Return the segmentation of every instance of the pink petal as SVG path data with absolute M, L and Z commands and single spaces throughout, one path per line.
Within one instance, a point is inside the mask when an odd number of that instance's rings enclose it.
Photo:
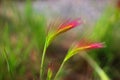
M 104 43 L 96 43 L 89 45 L 91 49 L 101 48 L 105 47 Z
M 69 29 L 73 28 L 81 24 L 82 22 L 80 18 L 77 19 L 72 21 L 62 25 L 57 29 L 59 30 L 63 29 L 69 26 L 71 27 Z

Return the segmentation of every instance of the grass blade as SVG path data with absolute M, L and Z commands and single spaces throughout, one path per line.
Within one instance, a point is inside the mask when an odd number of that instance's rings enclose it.
M 90 64 L 100 77 L 101 79 L 102 80 L 110 80 L 110 79 L 107 75 L 99 66 L 87 53 L 83 53 L 85 54 L 82 54 L 82 57 Z
M 12 80 L 14 80 L 13 74 L 11 68 L 10 69 L 10 64 L 6 50 L 5 48 L 3 52 L 3 57 L 4 57 L 7 64 L 9 74 L 10 74 Z

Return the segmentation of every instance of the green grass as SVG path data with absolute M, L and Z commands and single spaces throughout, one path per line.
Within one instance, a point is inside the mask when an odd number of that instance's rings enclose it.
M 46 53 L 48 45 L 44 47 L 46 36 L 46 33 L 47 21 L 44 15 L 45 14 L 41 14 L 35 13 L 34 9 L 32 8 L 31 1 L 27 0 L 25 8 L 22 13 L 16 8 L 14 6 L 10 7 L 9 6 L 4 4 L 3 7 L 4 10 L 2 15 L 0 17 L 0 80 L 26 80 L 26 75 L 28 71 L 31 75 L 30 77 L 35 78 L 33 79 L 38 80 L 40 79 L 36 77 L 36 74 L 40 74 L 40 70 L 42 75 L 47 74 L 47 80 L 52 80 L 55 76 L 55 80 L 59 77 L 59 74 L 66 71 L 68 69 L 62 70 L 65 65 L 64 64 L 68 62 L 66 61 L 77 53 L 72 54 L 68 54 L 63 61 L 60 68 L 59 68 L 57 73 L 55 75 L 55 72 L 48 68 L 48 72 L 43 69 L 43 71 L 41 71 L 40 65 L 44 68 L 47 68 L 45 67 L 43 61 L 41 64 L 41 60 L 48 58 L 47 60 L 49 60 L 49 58 L 44 55 L 44 59 L 41 59 L 43 48 L 44 48 L 44 54 Z M 120 36 L 119 38 L 118 34 L 120 30 L 120 12 L 116 9 L 112 7 L 108 7 L 104 12 L 103 14 L 97 22 L 93 29 L 92 34 L 89 36 L 85 36 L 88 40 L 105 42 L 106 43 L 106 47 L 104 49 L 91 51 L 92 52 L 88 52 L 89 54 L 90 55 L 86 54 L 83 56 L 86 61 L 91 65 L 95 73 L 93 75 L 96 79 L 107 80 L 113 79 L 119 76 L 115 75 L 118 74 L 113 70 L 116 69 L 117 71 L 116 67 L 119 69 L 120 68 L 115 65 L 115 66 L 112 65 L 119 54 L 120 51 L 119 46 Z M 7 14 L 7 12 L 11 12 L 11 14 Z M 36 69 L 36 66 L 40 68 Z
M 8 78 L 10 80 L 14 80 L 10 78 L 9 77 L 9 73 L 15 80 L 18 76 L 19 78 L 20 73 L 18 73 L 19 70 L 23 70 L 22 69 L 24 66 L 28 67 L 30 66 L 27 66 L 26 62 L 29 62 L 29 57 L 34 49 L 38 52 L 37 53 L 39 56 L 38 62 L 40 62 L 40 58 L 41 54 L 45 39 L 45 32 L 46 22 L 45 18 L 43 14 L 36 14 L 32 8 L 32 6 L 30 2 L 26 2 L 26 6 L 24 12 L 22 13 L 16 8 L 13 6 L 14 7 L 9 7 L 9 5 L 5 6 L 6 5 L 3 5 L 4 13 L 0 21 L 0 47 L 1 49 L 0 54 L 3 54 L 5 59 L 1 58 L 0 59 L 1 64 L 0 65 L 1 69 L 2 69 L 5 70 L 3 74 L 2 70 L 1 70 L 0 75 L 1 73 L 0 79 L 2 80 L 6 80 Z M 6 68 L 7 69 L 2 61 L 6 60 L 8 68 L 8 74 L 6 70 Z M 9 11 L 13 14 L 9 14 L 12 17 L 8 17 L 8 14 L 6 14 Z M 22 75 L 25 75 L 26 69 L 24 69 L 24 71 L 22 71 Z M 16 70 L 19 66 L 20 67 L 18 71 Z M 5 47 L 5 53 L 4 51 L 3 47 L 4 49 Z M 23 76 L 23 80 L 25 80 L 24 78 Z M 1 55 L 0 57 L 2 57 Z M 39 63 L 38 65 L 40 65 Z M 7 8 L 8 7 L 10 8 Z

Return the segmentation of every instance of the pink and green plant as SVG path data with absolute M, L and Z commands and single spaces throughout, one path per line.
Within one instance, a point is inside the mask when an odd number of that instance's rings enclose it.
M 46 38 L 44 47 L 42 57 L 40 71 L 40 76 L 42 79 L 43 73 L 44 60 L 45 58 L 46 50 L 51 43 L 56 37 L 62 33 L 63 33 L 69 30 L 78 26 L 82 23 L 82 21 L 79 17 L 79 19 L 74 20 L 65 24 L 60 26 L 56 31 L 48 34 Z
M 58 71 L 55 76 L 54 80 L 56 80 L 59 75 L 59 73 L 60 73 L 62 69 L 64 64 L 73 56 L 80 52 L 80 51 L 89 50 L 87 49 L 92 49 L 103 48 L 104 47 L 104 43 L 97 42 L 99 43 L 93 43 L 85 45 L 80 46 L 82 45 L 78 44 L 74 45 L 76 46 L 70 48 L 67 53 L 67 54 L 64 59 Z M 108 80 L 110 79 L 106 79 L 104 80 Z
M 79 18 L 79 19 L 74 20 L 70 22 L 64 24 L 60 26 L 57 30 L 53 32 L 49 32 L 46 38 L 46 39 L 43 51 L 41 63 L 40 72 L 40 78 L 43 79 L 43 70 L 45 57 L 46 51 L 48 47 L 55 38 L 59 35 L 67 31 L 80 25 L 84 22 Z M 104 43 L 98 42 L 94 43 L 96 42 L 87 44 L 85 43 L 81 44 L 81 40 L 80 42 L 76 44 L 77 45 L 71 47 L 68 51 L 61 65 L 60 66 L 60 67 L 55 75 L 54 80 L 58 80 L 57 79 L 60 73 L 61 72 L 64 65 L 71 57 L 75 55 L 81 51 L 84 51 L 90 49 L 95 49 L 102 48 L 104 47 Z M 101 78 L 101 79 L 108 80 L 109 80 L 108 76 L 103 72 L 105 71 L 101 71 L 103 70 L 94 62 L 94 64 L 98 67 L 96 68 L 100 70 L 99 71 L 103 73 L 104 74 L 102 74 L 97 71 Z M 48 69 L 47 78 L 47 80 L 51 80 L 53 73 L 53 71 L 50 66 Z M 90 59 L 91 63 L 93 63 L 91 59 Z M 89 58 L 91 57 L 87 57 Z

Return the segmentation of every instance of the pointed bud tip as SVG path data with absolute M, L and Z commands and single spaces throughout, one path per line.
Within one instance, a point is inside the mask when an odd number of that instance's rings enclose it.
M 95 43 L 90 45 L 90 48 L 104 48 L 105 47 L 105 43 L 104 42 L 102 43 Z

